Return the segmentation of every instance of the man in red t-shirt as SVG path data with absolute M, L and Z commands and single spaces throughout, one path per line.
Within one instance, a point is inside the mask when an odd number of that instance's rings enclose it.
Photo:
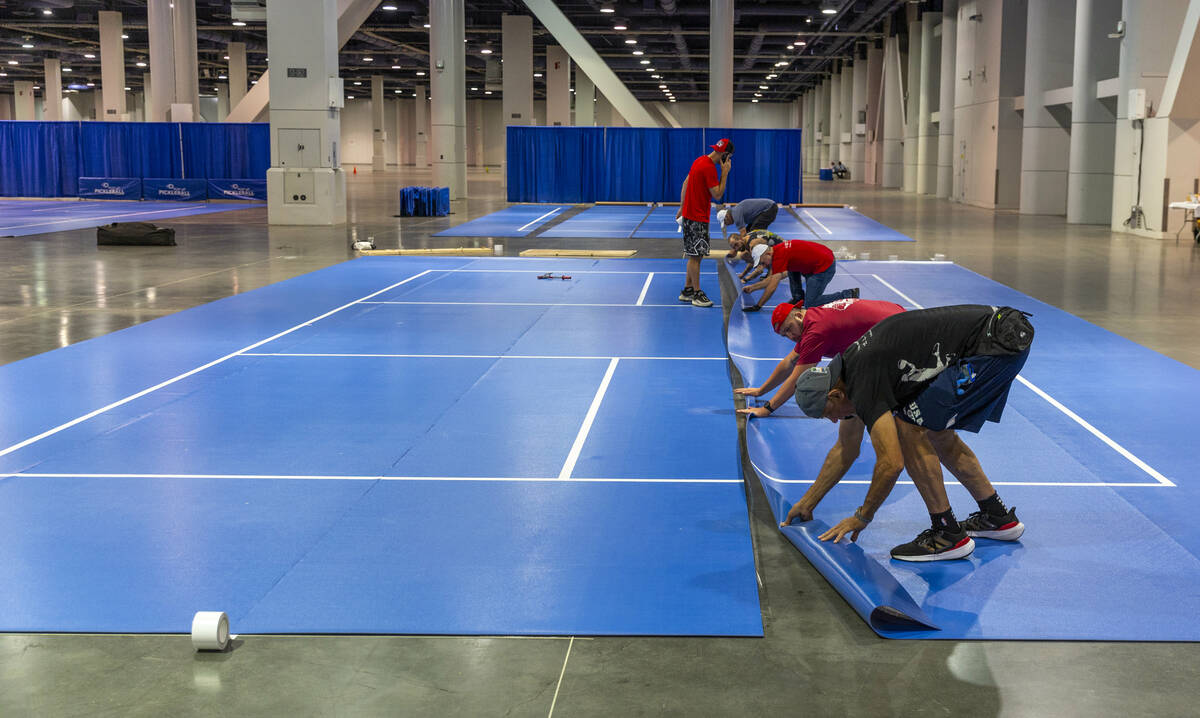
M 760 245 L 751 253 L 755 266 L 764 265 L 770 267 L 768 277 L 761 281 L 744 287 L 743 292 L 748 293 L 766 288 L 763 294 L 755 305 L 744 307 L 744 311 L 756 311 L 762 308 L 772 295 L 785 272 L 789 275 L 793 303 L 802 304 L 808 309 L 841 299 L 859 297 L 859 288 L 853 288 L 830 294 L 822 294 L 834 276 L 836 264 L 832 251 L 822 244 L 801 240 L 790 240 L 773 247 Z
M 676 218 L 681 220 L 686 268 L 685 286 L 678 298 L 680 302 L 688 302 L 699 307 L 711 307 L 712 303 L 700 287 L 700 268 L 702 258 L 709 253 L 709 230 L 710 202 L 723 196 L 731 164 L 733 145 L 728 139 L 722 139 L 710 147 L 714 151 L 695 159 L 681 188 L 680 208 Z M 720 168 L 719 179 L 717 169 L 718 164 Z
M 841 353 L 882 319 L 904 311 L 903 307 L 891 302 L 850 298 L 839 300 L 810 309 L 786 303 L 777 306 L 772 315 L 772 326 L 777 333 L 795 342 L 795 347 L 781 360 L 762 386 L 736 389 L 736 394 L 759 397 L 780 385 L 779 391 L 762 406 L 742 408 L 737 412 L 759 418 L 768 416 L 788 401 L 794 393 L 796 381 L 800 374 L 818 363 L 822 357 L 832 357 Z

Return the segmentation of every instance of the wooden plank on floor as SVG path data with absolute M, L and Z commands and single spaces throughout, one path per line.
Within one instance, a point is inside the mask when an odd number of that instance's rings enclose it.
M 520 256 L 527 257 L 594 257 L 615 258 L 630 257 L 636 255 L 636 250 L 592 250 L 570 249 L 528 249 L 520 252 Z
M 359 254 L 375 256 L 420 255 L 443 255 L 466 256 L 489 256 L 493 255 L 493 249 L 488 247 L 453 247 L 449 248 L 428 248 L 359 250 Z
M 799 207 L 808 208 L 845 208 L 849 206 L 842 203 L 793 203 L 787 206 L 795 208 Z

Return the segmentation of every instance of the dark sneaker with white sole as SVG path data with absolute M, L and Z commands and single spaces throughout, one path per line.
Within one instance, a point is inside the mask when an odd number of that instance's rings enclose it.
M 691 299 L 691 305 L 698 307 L 709 307 L 713 306 L 713 303 L 702 290 L 696 290 Z
M 1015 516 L 1015 508 L 1010 508 L 1007 513 L 997 516 L 991 515 L 984 511 L 978 511 L 973 513 L 966 519 L 959 523 L 970 537 L 1009 541 L 1014 541 L 1020 538 L 1024 531 L 1024 524 Z
M 678 296 L 678 300 L 681 302 L 688 303 L 692 302 L 695 292 L 695 290 L 691 287 L 685 287 Z
M 975 545 L 973 540 L 961 527 L 955 532 L 931 528 L 920 533 L 912 542 L 894 547 L 891 551 L 892 558 L 897 560 L 917 562 L 947 560 L 965 558 L 973 552 Z

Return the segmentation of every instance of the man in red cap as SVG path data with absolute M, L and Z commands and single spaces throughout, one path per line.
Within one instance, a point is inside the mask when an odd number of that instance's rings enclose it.
M 756 304 L 744 307 L 744 311 L 756 311 L 761 309 L 772 295 L 785 272 L 789 275 L 793 303 L 802 304 L 808 309 L 841 299 L 859 297 L 859 288 L 854 288 L 824 295 L 825 289 L 834 277 L 836 265 L 832 251 L 822 244 L 803 240 L 789 240 L 773 247 L 760 245 L 751 251 L 755 267 L 762 265 L 770 268 L 767 279 L 742 287 L 745 294 L 766 288 Z
M 681 203 L 677 218 L 682 218 L 684 253 L 687 258 L 685 287 L 677 299 L 699 307 L 712 307 L 712 302 L 700 288 L 700 268 L 702 258 L 709 253 L 709 230 L 710 202 L 721 198 L 725 191 L 734 148 L 730 140 L 722 139 L 710 147 L 713 151 L 696 159 L 693 163 L 681 189 Z M 718 179 L 718 165 L 721 173 Z
M 739 409 L 738 413 L 760 418 L 768 416 L 792 398 L 797 379 L 804 371 L 816 365 L 822 357 L 832 357 L 841 353 L 882 319 L 904 311 L 903 307 L 891 302 L 850 298 L 838 300 L 824 305 L 808 309 L 788 303 L 778 304 L 772 315 L 772 326 L 777 333 L 795 342 L 795 346 L 778 364 L 762 386 L 736 389 L 737 394 L 756 397 L 763 395 L 780 385 L 779 391 L 761 406 Z M 857 441 L 852 446 L 860 445 L 863 428 L 861 421 L 855 428 L 852 421 L 844 421 L 841 429 L 851 441 L 857 429 Z

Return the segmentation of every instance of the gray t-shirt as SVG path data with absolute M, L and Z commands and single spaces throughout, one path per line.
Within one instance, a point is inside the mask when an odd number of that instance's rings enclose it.
M 743 229 L 753 222 L 759 215 L 775 205 L 774 201 L 769 199 L 755 198 L 749 198 L 741 201 L 734 206 L 731 211 L 731 215 L 735 226 L 739 229 Z

